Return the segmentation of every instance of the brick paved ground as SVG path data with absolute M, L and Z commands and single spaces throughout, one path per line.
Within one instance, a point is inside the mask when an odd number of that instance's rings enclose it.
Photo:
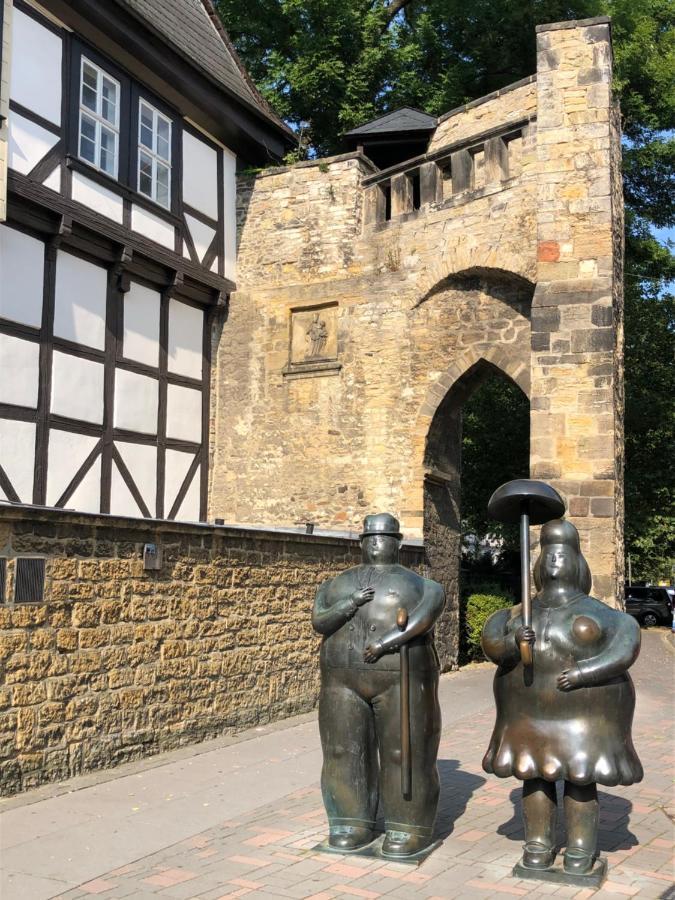
M 226 821 L 98 877 L 57 896 L 62 900 L 77 900 L 99 896 L 108 900 L 164 898 L 211 900 L 218 898 L 309 898 L 315 900 L 366 898 L 498 898 L 559 896 L 581 898 L 675 898 L 673 859 L 675 806 L 672 793 L 674 764 L 672 699 L 674 650 L 666 644 L 666 634 L 651 633 L 635 673 L 639 701 L 634 732 L 635 742 L 647 773 L 641 785 L 601 791 L 600 845 L 610 864 L 610 877 L 601 891 L 521 881 L 511 877 L 510 870 L 519 857 L 522 838 L 517 782 L 486 776 L 479 765 L 492 725 L 492 713 L 470 711 L 444 731 L 439 757 L 442 791 L 437 831 L 444 844 L 419 868 L 373 859 L 319 853 L 312 849 L 325 836 L 325 819 L 318 785 L 298 790 L 235 821 Z M 24 900 L 17 895 L 2 900 Z

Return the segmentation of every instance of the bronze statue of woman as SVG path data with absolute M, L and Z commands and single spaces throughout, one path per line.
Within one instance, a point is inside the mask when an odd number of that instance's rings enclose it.
M 514 776 L 524 782 L 522 800 L 526 839 L 521 865 L 527 869 L 548 870 L 555 861 L 556 780 L 564 780 L 564 808 L 568 838 L 563 860 L 564 873 L 582 876 L 592 871 L 597 854 L 598 807 L 597 785 L 629 785 L 642 779 L 643 771 L 630 737 L 636 695 L 628 671 L 640 652 L 640 631 L 635 619 L 589 595 L 592 575 L 580 549 L 578 532 L 570 522 L 558 518 L 541 527 L 541 552 L 533 571 L 538 592 L 532 603 L 532 627 L 523 627 L 520 605 L 498 611 L 489 618 L 483 630 L 482 645 L 486 656 L 498 665 L 494 683 L 497 716 L 493 734 L 482 764 L 485 771 L 501 777 Z M 534 666 L 523 667 L 519 645 L 524 640 L 534 647 Z

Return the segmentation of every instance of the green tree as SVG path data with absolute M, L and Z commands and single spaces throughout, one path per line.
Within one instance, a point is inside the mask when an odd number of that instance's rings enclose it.
M 612 15 L 616 89 L 622 108 L 626 213 L 626 544 L 636 577 L 654 577 L 665 570 L 674 556 L 673 467 L 670 462 L 673 444 L 672 365 L 675 346 L 673 299 L 668 289 L 675 276 L 672 252 L 653 238 L 652 229 L 675 226 L 675 140 L 675 6 L 672 0 L 408 0 L 217 0 L 217 5 L 237 49 L 264 95 L 301 136 L 301 153 L 324 155 L 341 150 L 342 133 L 400 105 L 414 105 L 436 115 L 535 72 L 535 26 L 541 23 L 606 14 Z

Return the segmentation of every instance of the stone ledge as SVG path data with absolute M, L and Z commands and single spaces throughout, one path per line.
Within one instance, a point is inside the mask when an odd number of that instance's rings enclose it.
M 555 23 L 543 24 L 536 26 L 535 30 L 537 34 L 546 32 L 588 27 L 598 25 L 606 24 L 611 26 L 611 17 L 605 16 L 599 16 L 586 19 L 578 20 L 571 20 Z
M 341 363 L 337 361 L 330 361 L 318 363 L 291 363 L 282 369 L 282 374 L 285 380 L 295 380 L 301 378 L 309 378 L 325 376 L 338 375 L 342 367 Z

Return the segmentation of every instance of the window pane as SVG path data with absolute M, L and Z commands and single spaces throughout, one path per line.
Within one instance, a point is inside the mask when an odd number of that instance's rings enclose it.
M 139 155 L 139 191 L 152 199 L 152 159 L 146 153 L 142 152 Z
M 170 172 L 169 168 L 159 162 L 157 164 L 157 194 L 156 198 L 157 202 L 166 208 L 170 207 L 169 178 Z
M 96 112 L 97 95 L 96 90 L 91 88 L 86 84 L 82 84 L 82 106 L 83 106 L 91 110 L 92 112 Z
M 111 130 L 101 126 L 101 149 L 100 168 L 107 173 L 113 176 L 115 175 L 116 161 L 116 134 Z
M 96 164 L 96 123 L 85 114 L 81 113 L 80 118 L 80 144 L 79 155 L 87 161 Z
M 167 120 L 158 117 L 157 124 L 157 153 L 163 160 L 170 161 L 170 140 L 171 128 L 170 124 Z
M 140 143 L 144 146 L 151 150 L 153 146 L 153 135 L 152 128 L 147 126 L 143 121 L 141 121 L 140 132 Z
M 102 78 L 102 108 L 101 112 L 103 117 L 112 124 L 116 124 L 116 117 L 118 96 L 117 85 L 104 75 Z

